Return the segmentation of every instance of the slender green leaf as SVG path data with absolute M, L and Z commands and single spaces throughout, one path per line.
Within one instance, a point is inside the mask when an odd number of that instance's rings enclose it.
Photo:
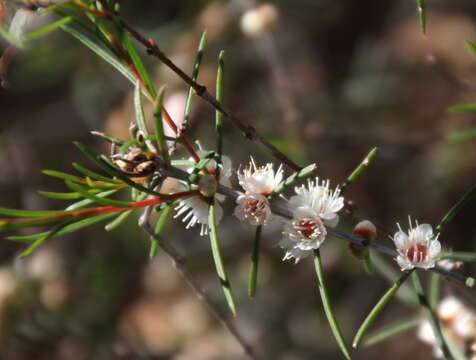
M 52 170 L 42 170 L 41 172 L 46 175 L 64 180 L 68 180 L 84 184 L 85 180 L 77 176 L 72 175 L 58 171 Z
M 42 210 L 38 211 L 34 210 L 21 210 L 17 209 L 1 208 L 0 206 L 0 215 L 4 215 L 16 217 L 23 217 L 27 218 L 36 217 L 40 217 L 56 215 L 63 213 L 63 211 L 56 211 Z
M 72 192 L 66 193 L 56 192 L 38 191 L 39 194 L 43 196 L 48 198 L 66 200 L 82 198 L 80 194 L 76 192 Z
M 248 287 L 248 295 L 251 297 L 255 296 L 256 292 L 257 279 L 259 262 L 260 248 L 261 235 L 262 231 L 262 226 L 257 226 L 255 234 L 254 243 L 253 249 L 251 257 L 251 262 L 249 274 Z
M 133 63 L 152 98 L 155 98 L 157 95 L 154 86 L 148 73 L 141 59 L 129 37 L 126 31 L 123 27 L 118 27 L 121 35 L 122 44 L 127 51 Z
M 422 33 L 425 35 L 426 33 L 426 11 L 425 0 L 416 0 L 417 10 L 419 18 L 419 21 Z
M 421 320 L 418 318 L 413 317 L 409 319 L 400 320 L 393 323 L 375 331 L 367 336 L 367 339 L 363 343 L 364 347 L 372 346 L 389 339 L 406 331 L 416 328 L 420 324 Z
M 209 232 L 213 257 L 215 264 L 216 269 L 221 285 L 223 291 L 229 307 L 233 315 L 236 316 L 236 304 L 222 258 L 219 243 L 216 224 L 216 215 L 215 206 L 212 202 L 209 206 L 209 214 L 208 218 Z
M 72 224 L 71 220 L 57 226 L 52 230 L 49 231 L 45 233 L 28 246 L 20 255 L 21 258 L 26 257 L 30 255 L 40 247 L 44 242 L 58 234 L 58 232 L 62 229 L 64 229 L 67 225 L 71 225 Z
M 216 158 L 216 154 L 214 151 L 210 151 L 201 156 L 200 160 L 195 166 L 192 172 L 189 177 L 189 183 L 195 183 L 198 181 L 200 172 L 205 168 L 208 163 Z
M 391 284 L 395 283 L 401 275 L 398 271 L 394 270 L 381 255 L 376 253 L 377 252 L 372 252 L 371 257 L 373 266 L 377 271 L 380 274 Z M 419 304 L 416 295 L 405 283 L 396 294 L 396 297 L 403 303 L 409 306 L 413 307 Z
M 90 178 L 105 182 L 113 183 L 117 184 L 122 182 L 115 179 L 110 178 L 106 177 L 88 169 L 77 163 L 73 162 L 72 165 L 77 171 L 81 173 Z
M 195 81 L 197 80 L 205 48 L 207 39 L 207 34 L 205 30 L 201 36 L 198 48 L 194 66 L 192 74 L 192 80 Z M 190 86 L 189 90 L 185 108 L 184 116 L 183 129 L 182 131 L 185 132 L 188 127 L 188 125 L 190 118 L 190 114 L 192 109 L 193 99 L 195 93 L 194 89 Z
M 162 113 L 164 96 L 165 92 L 165 88 L 163 85 L 159 90 L 156 100 L 154 117 L 155 121 L 155 127 L 157 138 L 158 145 L 166 167 L 168 167 L 170 163 L 168 148 L 166 143 L 164 130 L 163 123 Z
M 441 252 L 438 256 L 438 260 L 448 259 L 450 260 L 468 262 L 476 262 L 476 252 Z
M 417 294 L 420 305 L 423 309 L 430 324 L 434 334 L 436 340 L 438 345 L 442 351 L 446 359 L 453 359 L 453 357 L 450 353 L 447 345 L 442 333 L 440 324 L 438 319 L 436 315 L 430 305 L 425 293 L 420 279 L 418 274 L 415 270 L 412 274 L 413 281 L 415 290 Z
M 359 345 L 363 337 L 372 324 L 374 323 L 378 316 L 386 305 L 393 297 L 403 283 L 405 282 L 412 271 L 404 273 L 393 285 L 382 297 L 369 313 L 359 328 L 353 340 L 352 346 L 355 348 Z
M 129 217 L 134 211 L 134 209 L 130 209 L 132 210 L 128 210 L 120 214 L 114 219 L 112 221 L 105 225 L 105 230 L 109 232 L 114 230 L 126 221 Z
M 25 36 L 26 39 L 34 39 L 40 37 L 49 33 L 55 30 L 63 25 L 70 23 L 74 18 L 72 16 L 68 16 L 60 19 L 54 22 L 34 31 L 27 34 Z
M 134 84 L 136 83 L 136 79 L 129 69 L 118 60 L 109 52 L 92 40 L 72 27 L 68 25 L 63 25 L 62 29 L 77 39 L 87 47 L 97 54 L 100 57 L 111 65 L 130 81 Z
M 378 152 L 378 148 L 374 147 L 365 157 L 363 161 L 359 164 L 340 187 L 340 193 L 342 194 L 346 191 L 347 187 L 353 183 L 358 178 L 374 159 L 376 156 Z
M 148 137 L 150 134 L 148 129 L 147 126 L 143 109 L 141 89 L 139 84 L 137 82 L 136 84 L 134 94 L 134 106 L 136 119 L 136 123 L 139 129 L 144 137 Z M 153 150 L 155 149 L 150 149 Z
M 66 185 L 72 189 L 72 190 L 77 192 L 81 194 L 83 197 L 91 200 L 96 203 L 100 205 L 107 206 L 124 207 L 125 208 L 131 207 L 131 203 L 123 201 L 114 200 L 102 197 L 96 196 L 90 193 L 85 189 L 80 186 L 77 185 L 68 180 L 65 180 Z
M 476 138 L 476 128 L 472 128 L 468 129 L 452 132 L 447 136 L 447 140 L 453 143 L 458 143 L 472 140 Z
M 90 199 L 84 199 L 82 200 L 74 203 L 68 206 L 65 210 L 68 211 L 75 210 L 86 207 L 87 206 L 94 203 L 94 201 Z M 113 190 L 109 190 L 102 192 L 99 193 L 95 196 L 100 197 L 107 197 L 119 191 L 119 189 L 111 189 Z
M 439 301 L 441 289 L 441 275 L 438 274 L 434 272 L 432 272 L 430 276 L 430 278 L 428 290 L 428 297 L 429 303 L 432 309 L 435 309 L 437 306 Z
M 317 167 L 316 164 L 313 164 L 309 165 L 297 172 L 295 172 L 290 176 L 280 183 L 274 191 L 272 195 L 273 196 L 275 196 L 281 194 L 285 189 L 294 184 L 298 181 L 303 179 L 312 175 Z
M 469 41 L 467 41 L 465 42 L 468 49 L 476 58 L 476 46 L 473 42 Z
M 91 131 L 91 134 L 95 136 L 97 136 L 106 141 L 110 143 L 115 144 L 121 146 L 124 142 L 124 141 L 116 137 L 106 134 L 102 132 L 95 131 Z
M 461 211 L 464 206 L 476 196 L 476 185 L 475 185 L 467 191 L 462 197 L 447 213 L 443 218 L 437 227 L 436 226 L 434 237 L 436 238 L 441 232 L 448 223 L 457 215 L 459 211 Z
M 59 230 L 52 236 L 50 238 L 54 237 L 68 234 L 89 226 L 116 216 L 118 214 L 112 213 L 107 214 L 103 214 L 79 220 L 66 226 Z M 39 234 L 27 235 L 21 235 L 7 236 L 6 239 L 12 241 L 16 242 L 27 243 L 36 241 L 50 232 L 44 232 Z
M 476 112 L 476 104 L 464 104 L 462 105 L 455 105 L 448 108 L 449 111 L 452 112 Z
M 168 204 L 164 207 L 156 224 L 154 232 L 155 236 L 151 238 L 151 243 L 149 252 L 149 256 L 151 259 L 157 255 L 158 250 L 160 243 L 160 235 L 166 223 L 166 221 L 169 215 L 172 208 L 172 206 Z
M 346 344 L 341 332 L 339 325 L 335 316 L 329 296 L 327 290 L 324 278 L 324 274 L 320 254 L 320 252 L 317 248 L 314 252 L 314 263 L 318 281 L 318 286 L 321 299 L 326 316 L 333 334 L 341 351 L 347 360 L 351 358 Z
M 224 94 L 224 82 L 225 60 L 225 53 L 222 49 L 219 54 L 218 64 L 218 68 L 216 80 L 216 99 L 219 103 L 223 104 Z M 217 146 L 216 146 L 219 159 L 220 163 L 223 150 L 223 130 L 224 116 L 222 112 L 217 110 L 215 113 L 215 125 Z

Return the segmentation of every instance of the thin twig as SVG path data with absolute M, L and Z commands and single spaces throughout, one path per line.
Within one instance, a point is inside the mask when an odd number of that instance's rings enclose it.
M 373 242 L 368 243 L 366 239 L 354 234 L 348 233 L 338 229 L 327 227 L 327 232 L 331 235 L 354 244 L 360 247 L 367 247 L 391 257 L 395 258 L 399 255 L 396 250 Z M 475 281 L 473 277 L 469 277 L 455 272 L 448 271 L 437 267 L 428 270 L 430 270 L 446 277 L 463 283 L 468 287 L 472 288 L 475 284 Z M 163 176 L 175 178 L 180 180 L 187 181 L 190 175 L 186 172 L 180 169 L 171 166 L 168 170 L 164 168 L 162 172 Z M 219 193 L 235 199 L 242 194 L 241 192 L 219 184 L 216 191 Z M 272 204 L 271 205 L 271 211 L 275 214 L 286 219 L 292 219 L 293 217 L 290 211 L 282 207 Z M 154 159 L 161 165 L 163 161 L 158 157 Z
M 162 239 L 159 243 L 160 248 L 168 255 L 175 267 L 195 293 L 199 299 L 205 303 L 209 310 L 223 325 L 241 346 L 245 354 L 251 359 L 257 359 L 252 346 L 248 343 L 240 333 L 231 319 L 226 316 L 220 309 L 219 305 L 215 303 L 201 286 L 197 282 L 191 272 L 189 271 L 183 258 L 172 245 L 171 245 Z M 139 225 L 152 239 L 157 240 L 154 230 L 151 228 L 149 220 L 150 216 L 151 208 L 147 208 L 144 212 L 139 220 Z

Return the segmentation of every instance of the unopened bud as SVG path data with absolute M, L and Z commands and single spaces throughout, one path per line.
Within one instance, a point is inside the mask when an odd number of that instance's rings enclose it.
M 367 244 L 369 243 L 377 237 L 377 230 L 374 224 L 371 222 L 367 220 L 363 220 L 358 223 L 354 228 L 352 232 L 355 234 L 360 236 L 366 240 Z
M 255 36 L 257 35 L 277 22 L 279 18 L 279 14 L 277 9 L 274 5 L 270 4 L 263 4 L 259 6 L 244 13 L 241 19 L 240 24 L 241 29 L 245 35 L 250 36 Z

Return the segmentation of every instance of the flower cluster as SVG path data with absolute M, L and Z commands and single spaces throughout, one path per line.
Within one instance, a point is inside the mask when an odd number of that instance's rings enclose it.
M 285 250 L 283 260 L 294 259 L 295 263 L 311 254 L 322 245 L 327 235 L 327 227 L 336 227 L 339 221 L 338 213 L 345 205 L 339 187 L 332 189 L 329 180 L 320 181 L 317 177 L 315 180 L 308 180 L 307 184 L 295 187 L 295 194 L 287 202 L 287 206 L 293 217 L 284 223 L 283 237 L 278 245 Z M 238 181 L 244 192 L 237 197 L 234 215 L 240 220 L 255 226 L 267 225 L 272 216 L 270 197 L 282 183 L 284 174 L 282 165 L 275 171 L 271 163 L 258 167 L 252 157 L 249 166 L 237 172 Z M 208 207 L 212 197 L 223 202 L 224 196 L 220 194 L 215 194 L 218 183 L 229 187 L 232 173 L 231 159 L 223 155 L 221 165 L 212 159 L 201 172 L 201 180 L 195 187 L 199 194 L 179 200 L 176 217 L 183 216 L 182 221 L 186 223 L 186 229 L 201 223 L 201 235 L 207 234 L 208 222 Z M 403 272 L 416 268 L 429 269 L 434 267 L 442 246 L 434 236 L 431 224 L 413 224 L 409 217 L 409 229 L 405 233 L 397 222 L 398 230 L 392 238 L 398 253 L 396 260 Z M 223 210 L 217 201 L 217 223 L 223 218 Z M 173 191 L 184 191 L 188 185 L 182 181 Z M 207 152 L 199 149 L 198 154 L 202 156 Z M 373 230 L 372 234 L 376 235 L 376 228 L 371 223 Z M 192 173 L 192 167 L 187 172 Z

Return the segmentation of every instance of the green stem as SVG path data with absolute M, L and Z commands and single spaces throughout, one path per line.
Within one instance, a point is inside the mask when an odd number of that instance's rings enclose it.
M 215 264 L 216 269 L 221 285 L 223 291 L 229 307 L 233 315 L 236 316 L 236 305 L 234 297 L 232 292 L 231 287 L 225 268 L 220 249 L 218 236 L 217 232 L 216 221 L 216 214 L 215 205 L 212 200 L 209 206 L 209 218 L 208 216 L 209 234 L 210 238 L 213 257 Z
M 223 103 L 224 91 L 224 67 L 225 65 L 224 60 L 225 56 L 225 52 L 222 50 L 219 55 L 217 76 L 216 81 L 216 99 L 221 103 Z M 217 152 L 221 163 L 221 159 L 223 147 L 223 128 L 224 116 L 221 111 L 216 110 L 215 115 L 216 132 L 217 140 Z
M 320 254 L 320 252 L 317 248 L 314 252 L 314 262 L 316 274 L 317 274 L 319 291 L 324 310 L 331 329 L 339 347 L 346 359 L 350 359 L 351 358 L 343 337 L 338 323 L 336 319 L 324 280 L 324 276 Z
M 248 295 L 251 297 L 255 296 L 256 292 L 256 288 L 259 262 L 260 248 L 261 235 L 262 231 L 262 226 L 257 226 L 255 234 L 253 252 L 252 252 L 250 269 L 249 272 L 248 291 Z
M 354 170 L 340 187 L 340 194 L 343 194 L 349 185 L 351 185 L 362 173 L 369 165 L 371 162 L 376 156 L 378 152 L 378 148 L 374 147 L 366 156 L 363 160 Z
M 417 294 L 420 305 L 424 310 L 426 314 L 428 320 L 430 324 L 436 340 L 446 359 L 454 359 L 450 353 L 447 345 L 442 333 L 439 321 L 436 315 L 430 306 L 429 302 L 426 296 L 418 273 L 415 270 L 412 275 L 415 290 Z
M 356 334 L 354 338 L 352 346 L 355 348 L 360 344 L 360 342 L 367 331 L 370 327 L 375 321 L 383 309 L 392 298 L 398 290 L 403 283 L 405 282 L 412 271 L 404 273 L 393 285 L 382 297 L 374 307 L 369 313 L 361 325 Z

